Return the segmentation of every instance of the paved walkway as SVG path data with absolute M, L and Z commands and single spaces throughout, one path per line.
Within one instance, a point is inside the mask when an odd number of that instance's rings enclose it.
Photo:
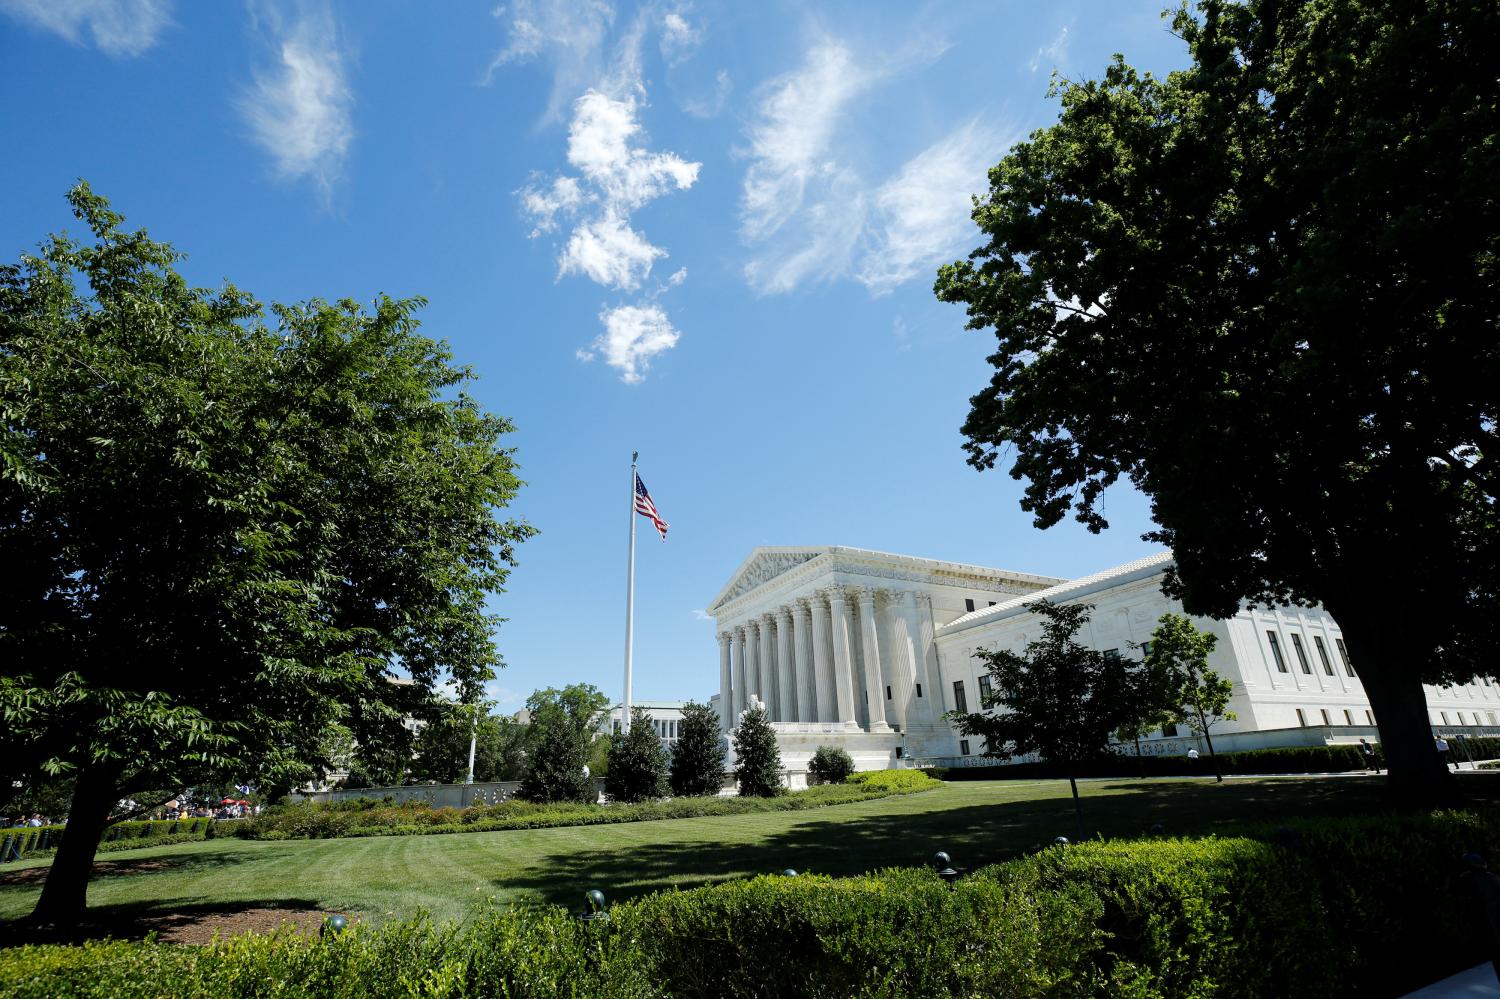
M 1492 965 L 1487 962 L 1409 994 L 1403 999 L 1493 999 L 1500 996 L 1500 982 Z

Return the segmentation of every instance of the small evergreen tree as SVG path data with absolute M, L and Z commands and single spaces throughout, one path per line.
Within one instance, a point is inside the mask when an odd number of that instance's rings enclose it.
M 734 747 L 737 759 L 735 771 L 741 796 L 773 797 L 783 793 L 780 777 L 781 761 L 775 734 L 771 728 L 764 708 L 757 707 L 743 714 L 734 736 Z
M 594 779 L 585 772 L 595 734 L 594 721 L 607 705 L 607 701 L 597 689 L 587 684 L 574 684 L 560 690 L 550 689 L 534 693 L 527 703 L 535 743 L 526 777 L 521 781 L 520 796 L 536 802 L 572 801 L 592 804 L 597 798 Z
M 855 770 L 854 761 L 843 748 L 825 745 L 817 748 L 809 763 L 809 775 L 815 783 L 825 783 L 834 784 L 843 783 Z
M 682 707 L 683 717 L 679 723 L 677 740 L 672 749 L 670 768 L 670 787 L 674 795 L 685 796 L 717 795 L 722 786 L 725 769 L 725 743 L 719 731 L 719 718 L 716 711 L 704 704 L 689 702 Z
M 663 797 L 667 792 L 667 754 L 655 732 L 650 714 L 640 706 L 632 710 L 629 731 L 613 738 L 608 753 L 605 792 L 611 800 L 621 802 L 640 802 Z

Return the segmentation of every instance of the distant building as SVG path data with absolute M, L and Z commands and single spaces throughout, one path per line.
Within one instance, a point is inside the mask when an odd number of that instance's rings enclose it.
M 654 731 L 665 747 L 669 748 L 677 740 L 680 723 L 683 717 L 682 708 L 686 701 L 632 701 L 632 707 L 645 709 L 650 715 Z M 616 735 L 622 731 L 623 705 L 617 703 L 601 716 L 596 728 L 601 734 Z

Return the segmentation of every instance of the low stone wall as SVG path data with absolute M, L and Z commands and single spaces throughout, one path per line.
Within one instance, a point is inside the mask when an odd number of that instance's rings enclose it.
M 294 800 L 322 803 L 336 802 L 365 797 L 382 800 L 388 797 L 401 804 L 416 801 L 425 801 L 434 808 L 448 807 L 463 808 L 477 804 L 492 805 L 515 796 L 520 786 L 518 781 L 465 784 L 433 784 L 355 789 L 343 789 L 292 795 Z

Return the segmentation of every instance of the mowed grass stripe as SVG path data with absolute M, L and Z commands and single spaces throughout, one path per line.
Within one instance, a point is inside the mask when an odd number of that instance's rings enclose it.
M 788 868 L 846 876 L 886 866 L 924 864 L 937 849 L 946 849 L 965 867 L 998 861 L 1073 830 L 1072 805 L 1066 781 L 953 783 L 932 791 L 812 810 L 498 832 L 306 841 L 218 840 L 110 854 L 102 860 L 165 866 L 95 878 L 90 890 L 90 905 L 171 911 L 192 906 L 281 903 L 352 912 L 375 922 L 425 909 L 440 919 L 461 918 L 478 902 L 492 897 L 503 904 L 531 898 L 577 906 L 584 891 L 599 886 L 614 900 L 674 885 L 683 887 Z M 1088 831 L 1109 836 L 1142 834 L 1153 822 L 1164 822 L 1172 833 L 1207 833 L 1231 823 L 1369 811 L 1380 807 L 1382 780 L 1360 777 L 1230 781 L 1100 781 L 1082 785 Z M 0 868 L 0 921 L 21 918 L 33 907 L 40 886 L 15 883 L 16 864 Z

